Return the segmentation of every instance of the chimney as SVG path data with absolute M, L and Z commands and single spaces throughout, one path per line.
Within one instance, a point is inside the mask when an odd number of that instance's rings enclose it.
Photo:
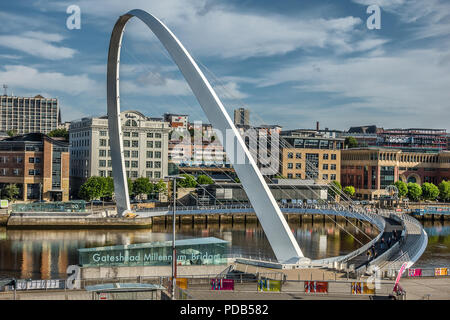
M 316 131 L 319 131 L 319 121 L 317 121 L 316 124 Z

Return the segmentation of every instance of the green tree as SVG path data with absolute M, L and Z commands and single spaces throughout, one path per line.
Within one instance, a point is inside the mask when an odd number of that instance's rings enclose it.
M 414 201 L 418 201 L 420 198 L 422 194 L 422 190 L 419 184 L 410 182 L 410 183 L 407 184 L 408 190 L 408 198 Z
M 355 188 L 352 186 L 347 186 L 343 189 L 344 193 L 345 193 L 351 197 L 355 194 Z
M 154 191 L 155 193 L 164 194 L 167 192 L 167 186 L 165 182 L 161 179 L 158 183 L 154 184 Z
M 66 128 L 61 128 L 53 130 L 48 133 L 48 136 L 53 137 L 61 137 L 65 139 L 65 140 L 69 140 L 69 133 Z
M 239 183 L 240 183 L 240 180 L 237 176 L 235 179 L 234 177 L 234 182 Z
M 181 179 L 177 180 L 177 186 L 183 188 L 193 188 L 197 186 L 197 182 L 194 176 L 187 174 L 182 174 L 181 176 L 185 177 L 185 179 Z
M 17 131 L 12 129 L 11 130 L 7 130 L 6 133 L 11 137 L 15 136 L 17 135 Z
M 348 137 L 346 137 L 344 142 L 344 146 L 345 146 L 349 148 L 354 148 L 358 147 L 358 143 L 356 139 L 354 137 L 350 136 Z
M 3 188 L 2 192 L 2 196 L 4 196 L 7 200 L 12 201 L 19 195 L 19 189 L 16 184 L 10 184 Z
M 201 185 L 210 184 L 214 184 L 214 180 L 210 177 L 206 175 L 199 175 L 197 178 L 197 183 Z
M 153 188 L 153 184 L 151 184 L 148 178 L 142 177 L 136 179 L 133 184 L 133 192 L 136 196 L 141 197 L 145 194 L 150 194 Z
M 408 193 L 408 188 L 406 183 L 400 180 L 399 180 L 394 183 L 395 187 L 397 187 L 398 191 L 398 195 L 400 199 L 401 198 L 405 197 Z
M 133 187 L 133 181 L 129 178 L 127 178 L 127 182 L 128 188 L 129 196 L 134 196 Z
M 79 193 L 78 192 L 79 197 L 87 201 L 90 201 L 95 199 L 99 199 L 107 196 L 109 191 L 109 187 L 107 178 L 103 177 L 93 176 L 88 179 L 80 188 Z
M 103 196 L 108 198 L 112 198 L 114 193 L 114 181 L 112 177 L 107 177 L 105 178 L 106 182 L 105 192 Z
M 448 181 L 443 180 L 438 186 L 439 190 L 439 197 L 441 201 L 445 202 L 450 201 L 450 182 Z
M 342 189 L 342 187 L 340 183 L 338 181 L 334 180 L 330 183 L 329 191 L 329 195 L 332 197 L 334 197 L 339 194 Z
M 436 200 L 439 195 L 439 190 L 437 186 L 432 183 L 423 183 L 422 188 L 422 197 L 426 200 Z

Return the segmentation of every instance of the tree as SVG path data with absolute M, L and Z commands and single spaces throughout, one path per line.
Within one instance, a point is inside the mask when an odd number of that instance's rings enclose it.
M 133 196 L 134 195 L 133 188 L 133 181 L 129 178 L 127 178 L 127 182 L 128 188 L 129 196 Z
M 418 201 L 420 198 L 422 194 L 422 190 L 419 184 L 410 182 L 410 183 L 407 184 L 408 190 L 408 198 L 414 201 Z
M 408 188 L 406 183 L 400 180 L 399 180 L 394 183 L 395 186 L 398 190 L 398 194 L 399 198 L 401 198 L 405 197 L 408 193 Z
M 240 179 L 237 177 L 235 177 L 234 180 L 234 182 L 239 183 L 240 183 Z
M 443 180 L 438 186 L 439 190 L 439 197 L 441 201 L 445 202 L 450 201 L 450 182 L 448 181 Z
M 65 140 L 69 140 L 69 133 L 66 128 L 61 128 L 53 130 L 48 133 L 48 136 L 53 137 L 61 137 L 65 139 Z
M 423 183 L 422 188 L 422 197 L 426 200 L 436 200 L 439 195 L 439 190 L 437 186 L 432 183 Z
M 199 175 L 197 178 L 197 183 L 201 185 L 209 184 L 213 184 L 214 182 L 212 178 L 206 175 Z
M 167 187 L 166 183 L 162 180 L 159 181 L 159 182 L 154 185 L 154 192 L 156 193 L 163 194 L 167 192 Z
M 196 181 L 194 176 L 187 174 L 182 174 L 181 176 L 185 177 L 185 179 L 181 179 L 177 181 L 177 186 L 183 188 L 193 188 L 197 186 L 197 181 Z
M 141 178 L 137 178 L 134 182 L 132 187 L 133 191 L 134 194 L 139 197 L 142 197 L 142 195 L 151 193 L 151 192 L 153 188 L 153 184 L 151 184 L 148 178 L 142 177 Z
M 104 197 L 111 198 L 113 197 L 114 191 L 114 181 L 112 177 L 106 177 L 106 185 Z
M 105 177 L 92 176 L 81 186 L 78 194 L 80 198 L 85 199 L 83 200 L 90 201 L 95 199 L 99 199 L 108 195 L 110 188 L 107 178 Z
M 8 184 L 2 191 L 2 196 L 6 197 L 7 200 L 12 201 L 19 195 L 19 189 L 16 184 Z
M 356 139 L 354 137 L 350 136 L 348 137 L 346 137 L 344 142 L 344 146 L 345 146 L 349 148 L 354 148 L 358 147 L 358 143 Z
M 329 195 L 332 197 L 334 197 L 340 193 L 339 191 L 342 190 L 342 186 L 341 185 L 338 181 L 334 180 L 330 183 L 329 191 Z
M 11 137 L 15 136 L 17 135 L 17 131 L 13 129 L 9 130 L 7 130 L 6 133 Z
M 344 193 L 345 193 L 351 197 L 355 194 L 355 188 L 352 186 L 347 186 L 343 189 Z

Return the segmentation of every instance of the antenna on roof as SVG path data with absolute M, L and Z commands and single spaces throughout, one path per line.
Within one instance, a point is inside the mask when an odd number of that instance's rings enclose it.
M 5 84 L 3 84 L 4 94 L 6 97 L 7 95 L 7 90 L 8 86 Z

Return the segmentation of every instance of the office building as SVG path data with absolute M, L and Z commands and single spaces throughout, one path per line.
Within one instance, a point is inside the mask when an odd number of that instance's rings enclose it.
M 168 137 L 170 130 L 169 123 L 160 118 L 150 118 L 137 111 L 130 111 L 121 112 L 125 165 L 127 177 L 134 179 L 141 177 L 147 177 L 151 179 L 158 180 L 168 175 Z M 71 160 L 70 167 L 70 172 L 73 194 L 77 194 L 80 185 L 88 178 L 92 176 L 113 176 L 109 143 L 108 120 L 107 115 L 102 117 L 84 118 L 71 123 L 69 131 Z
M 165 113 L 164 116 L 164 121 L 169 123 L 172 128 L 188 128 L 189 123 L 189 119 L 188 115 L 177 114 Z
M 291 130 L 281 132 L 281 138 L 280 157 L 281 161 L 280 166 L 280 174 L 289 179 L 313 179 L 316 181 L 323 181 L 327 182 L 336 181 L 340 181 L 341 151 L 344 146 L 344 138 L 330 138 L 325 135 L 313 130 Z
M 446 151 L 435 153 L 429 153 L 407 152 L 396 149 L 373 147 L 375 148 L 361 148 L 347 149 L 342 151 L 341 162 L 341 183 L 343 187 L 351 185 L 355 187 L 357 197 L 363 199 L 376 199 L 387 194 L 385 188 L 399 180 L 421 184 L 425 182 L 433 183 L 437 185 L 443 180 L 450 180 L 450 152 Z
M 53 130 L 57 129 L 59 123 L 61 122 L 58 101 L 56 98 L 45 98 L 40 95 L 33 97 L 22 97 L 1 95 L 0 100 L 0 131 L 12 131 L 16 134 L 23 134 L 27 133 L 38 132 L 46 134 Z
M 69 197 L 69 144 L 62 139 L 49 137 L 41 133 L 31 133 L 4 139 L 0 141 L 0 188 L 2 189 L 9 184 L 15 184 L 19 190 L 19 199 L 24 200 L 68 201 Z
M 249 109 L 239 108 L 234 110 L 234 123 L 235 125 L 248 126 L 250 125 L 250 111 Z

